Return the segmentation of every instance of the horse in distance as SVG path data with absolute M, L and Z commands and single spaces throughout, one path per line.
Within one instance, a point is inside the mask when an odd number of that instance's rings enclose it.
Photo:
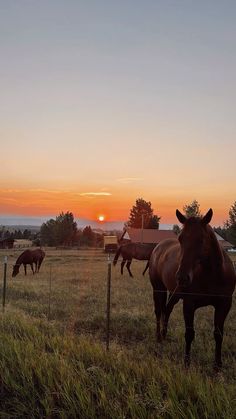
M 182 231 L 177 239 L 168 239 L 161 242 L 154 250 L 150 258 L 149 271 L 150 279 L 153 289 L 153 295 L 156 319 L 156 326 L 157 340 L 159 341 L 166 336 L 169 317 L 175 304 L 183 298 L 183 311 L 185 326 L 185 356 L 184 361 L 187 368 L 190 364 L 190 357 L 191 345 L 195 335 L 194 326 L 194 315 L 196 309 L 210 305 L 214 307 L 214 325 L 215 355 L 214 364 L 216 371 L 222 367 L 222 358 L 221 354 L 225 320 L 230 310 L 232 303 L 232 297 L 236 282 L 236 276 L 232 262 L 217 240 L 213 230 L 209 224 L 212 218 L 213 212 L 211 208 L 203 217 L 194 217 L 186 218 L 180 211 L 176 210 L 176 216 L 183 225 Z M 169 291 L 169 298 L 167 302 L 167 291 Z
M 152 252 L 156 245 L 151 243 L 152 244 L 147 243 L 143 244 L 139 243 L 131 243 L 133 242 L 129 243 L 121 244 L 118 248 L 113 261 L 113 265 L 115 266 L 117 262 L 120 255 L 122 256 L 121 269 L 121 273 L 123 276 L 123 271 L 125 264 L 128 271 L 130 277 L 133 277 L 130 267 L 133 258 L 139 260 L 149 260 Z M 144 274 L 147 269 L 147 265 L 143 273 Z
M 27 265 L 30 265 L 33 274 L 39 272 L 42 263 L 45 256 L 45 252 L 42 249 L 38 248 L 33 250 L 28 249 L 23 252 L 17 259 L 15 264 L 13 267 L 12 277 L 15 277 L 19 272 L 19 271 L 21 264 L 23 264 L 25 273 L 26 276 L 27 274 Z

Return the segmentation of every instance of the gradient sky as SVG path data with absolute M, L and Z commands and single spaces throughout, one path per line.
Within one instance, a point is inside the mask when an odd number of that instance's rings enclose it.
M 161 216 L 163 223 L 176 223 L 175 210 L 197 198 L 203 212 L 212 207 L 214 211 L 214 224 L 221 224 L 227 219 L 229 209 L 236 199 L 235 181 L 236 129 L 235 107 L 236 103 L 236 1 L 146 0 L 95 1 L 63 0 L 0 0 L 0 126 L 1 148 L 0 183 L 0 215 L 48 215 L 70 210 L 78 217 L 95 218 L 103 212 L 109 220 L 127 220 L 130 209 L 138 196 L 152 202 L 155 213 Z

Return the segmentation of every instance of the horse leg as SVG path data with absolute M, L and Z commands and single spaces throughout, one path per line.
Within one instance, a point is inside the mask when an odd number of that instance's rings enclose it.
M 33 263 L 30 264 L 31 268 L 31 269 L 34 275 L 34 270 Z
M 121 275 L 123 275 L 123 271 L 125 263 L 126 263 L 126 259 L 123 259 L 121 263 Z
M 194 327 L 194 319 L 195 307 L 193 302 L 186 299 L 184 299 L 183 304 L 183 311 L 185 323 L 185 354 L 184 363 L 187 368 L 190 366 L 190 355 L 192 340 L 193 342 L 195 334 Z
M 169 318 L 172 311 L 175 305 L 176 304 L 177 304 L 180 298 L 178 296 L 171 294 L 170 293 L 169 298 L 165 309 L 165 313 L 163 321 L 163 327 L 162 334 L 163 338 L 165 338 L 167 333 L 168 325 Z
M 27 270 L 26 266 L 28 265 L 24 264 L 24 267 L 25 275 L 27 275 Z
M 224 329 L 224 323 L 228 313 L 231 307 L 232 302 L 232 298 L 231 298 L 226 301 L 224 299 L 224 304 L 217 304 L 215 307 L 214 324 L 214 328 L 215 350 L 215 358 L 214 367 L 217 372 L 222 366 L 221 352 L 222 346 L 223 337 Z
M 142 274 L 144 276 L 149 266 L 149 260 L 148 260 L 145 268 Z
M 41 260 L 39 261 L 38 262 L 38 268 L 37 272 L 39 272 L 42 262 L 42 260 Z
M 132 259 L 130 260 L 128 260 L 126 266 L 127 270 L 128 270 L 130 278 L 131 277 L 133 277 L 132 273 L 130 269 L 130 264 L 131 266 Z
M 165 312 L 167 295 L 167 291 L 162 282 L 158 281 L 156 284 L 156 286 L 153 290 L 153 297 L 155 310 L 156 320 L 156 334 L 157 342 L 160 342 L 162 339 L 162 335 L 160 325 L 161 327 L 161 319 L 163 322 L 163 317 L 165 316 Z

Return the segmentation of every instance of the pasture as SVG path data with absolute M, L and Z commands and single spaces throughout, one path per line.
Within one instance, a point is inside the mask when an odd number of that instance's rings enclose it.
M 213 308 L 208 307 L 197 310 L 195 318 L 196 337 L 192 347 L 192 364 L 189 372 L 183 368 L 184 328 L 181 302 L 175 307 L 171 317 L 168 336 L 165 342 L 157 346 L 155 338 L 155 319 L 151 287 L 148 276 L 142 276 L 146 261 L 132 261 L 133 279 L 124 269 L 124 276 L 120 276 L 120 260 L 112 270 L 110 351 L 106 352 L 105 340 L 106 336 L 107 256 L 100 250 L 62 250 L 46 249 L 46 256 L 39 274 L 33 276 L 28 267 L 28 276 L 24 275 L 22 266 L 17 278 L 11 278 L 12 266 L 20 252 L 16 250 L 1 251 L 0 257 L 8 255 L 7 289 L 5 313 L 1 313 L 0 332 L 0 367 L 1 377 L 0 398 L 0 417 L 9 418 L 130 418 L 186 418 L 217 418 L 234 419 L 236 415 L 236 358 L 236 297 L 225 324 L 225 333 L 223 345 L 223 372 L 215 377 L 212 367 L 214 354 L 213 321 Z

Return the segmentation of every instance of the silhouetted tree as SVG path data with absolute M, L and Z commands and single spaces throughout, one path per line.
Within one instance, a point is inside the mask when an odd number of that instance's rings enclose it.
M 42 244 L 45 245 L 52 246 L 56 246 L 57 244 L 56 225 L 56 221 L 53 219 L 51 219 L 44 223 L 43 223 L 40 229 L 40 235 Z
M 182 229 L 178 226 L 180 225 L 174 224 L 172 229 L 174 233 L 178 236 L 180 234 L 181 230 Z
M 23 238 L 26 239 L 30 239 L 31 235 L 31 231 L 27 229 L 26 228 L 23 232 Z
M 83 244 L 88 246 L 92 246 L 94 243 L 94 234 L 90 226 L 86 226 L 83 230 L 82 234 Z
M 200 206 L 197 200 L 193 200 L 192 203 L 184 205 L 183 208 L 184 211 L 187 218 L 193 217 L 201 217 Z
M 72 213 L 68 212 L 64 213 L 63 212 L 57 217 L 56 218 L 56 229 L 57 243 L 60 245 L 72 245 L 77 233 L 77 225 L 75 221 L 74 222 L 74 217 Z
M 236 201 L 235 201 L 229 210 L 229 217 L 224 226 L 226 233 L 226 239 L 235 246 L 236 246 Z
M 74 240 L 76 239 L 77 227 L 73 214 L 70 212 L 63 213 L 63 211 L 60 215 L 56 217 L 56 220 L 52 219 L 42 224 L 40 231 L 40 235 L 42 244 L 46 244 L 50 246 L 67 245 L 72 245 Z
M 146 228 L 154 228 L 158 229 L 159 227 L 159 221 L 162 218 L 156 215 L 153 215 L 153 210 L 151 206 L 151 202 L 146 202 L 143 198 L 139 198 L 138 200 L 137 198 L 135 205 L 131 208 L 128 222 L 125 225 L 128 227 L 141 228 L 142 226 L 142 221 L 143 223 L 143 227 Z

